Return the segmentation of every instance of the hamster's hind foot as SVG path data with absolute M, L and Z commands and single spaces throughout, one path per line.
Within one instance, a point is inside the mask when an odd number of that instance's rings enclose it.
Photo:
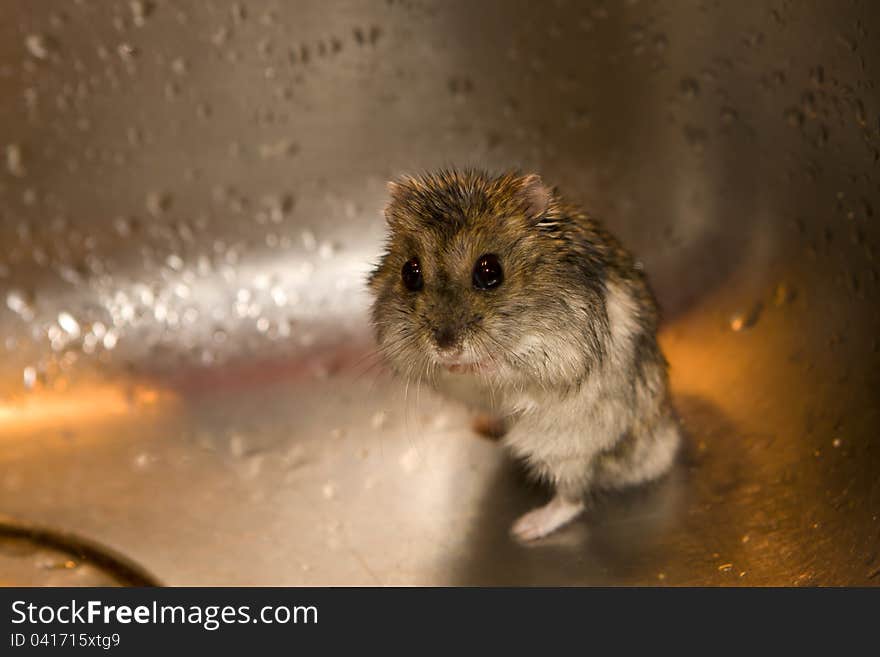
M 471 425 L 473 430 L 481 436 L 490 440 L 499 440 L 507 433 L 507 424 L 503 418 L 492 414 L 484 413 L 475 416 L 472 421 Z
M 531 541 L 545 536 L 555 531 L 571 521 L 581 514 L 585 507 L 584 501 L 574 501 L 557 494 L 549 503 L 544 506 L 534 509 L 520 517 L 511 527 L 511 533 L 517 538 L 523 541 Z

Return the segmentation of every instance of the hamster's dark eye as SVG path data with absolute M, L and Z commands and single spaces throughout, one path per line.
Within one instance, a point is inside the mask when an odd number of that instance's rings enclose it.
M 402 270 L 402 279 L 405 286 L 408 290 L 415 292 L 420 291 L 423 287 L 423 277 L 420 262 L 417 257 L 413 257 L 404 264 Z
M 474 267 L 472 280 L 475 288 L 482 290 L 486 290 L 494 288 L 501 284 L 503 280 L 503 273 L 501 265 L 497 256 L 493 254 L 484 254 L 478 258 Z

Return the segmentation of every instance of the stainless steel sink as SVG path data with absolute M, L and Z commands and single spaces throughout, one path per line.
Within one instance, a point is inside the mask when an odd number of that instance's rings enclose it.
M 0 536 L 0 584 L 108 583 L 94 562 L 104 549 L 147 578 L 169 585 L 537 584 L 550 585 L 880 585 L 880 451 L 877 214 L 880 210 L 880 9 L 872 3 L 454 2 L 102 2 L 42 3 L 8 0 L 0 11 L 0 508 L 8 530 L 34 525 L 100 548 L 53 557 Z M 375 355 L 367 323 L 364 278 L 382 247 L 385 179 L 441 164 L 534 170 L 604 220 L 645 264 L 665 312 L 662 337 L 688 442 L 674 473 L 656 486 L 598 500 L 585 519 L 528 548 L 508 538 L 510 521 L 546 497 L 495 444 L 473 435 L 463 409 L 392 378 Z

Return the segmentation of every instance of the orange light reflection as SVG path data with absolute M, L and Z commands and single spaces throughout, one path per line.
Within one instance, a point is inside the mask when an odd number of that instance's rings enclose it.
M 103 384 L 89 384 L 62 391 L 41 389 L 10 399 L 0 401 L 0 437 L 16 432 L 29 431 L 66 423 L 85 423 L 102 420 L 131 413 L 170 399 L 170 393 L 144 386 L 126 387 Z

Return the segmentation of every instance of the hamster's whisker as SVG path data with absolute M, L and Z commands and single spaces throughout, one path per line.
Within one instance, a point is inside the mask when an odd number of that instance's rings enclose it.
M 406 369 L 404 396 L 404 422 L 406 434 L 411 436 L 409 420 L 409 399 L 408 395 L 411 379 L 412 381 L 412 371 L 413 367 L 410 363 Z
M 356 368 L 362 365 L 371 359 L 376 359 L 380 364 L 384 356 L 391 347 L 391 349 L 406 342 L 406 337 L 402 336 L 380 347 L 369 351 L 354 362 L 351 368 Z M 369 367 L 372 367 L 375 363 L 369 363 Z
M 437 384 L 437 379 L 436 375 L 438 367 L 436 361 L 429 361 L 427 368 L 427 374 L 431 385 L 436 386 Z
M 418 368 L 418 375 L 416 391 L 416 412 L 418 413 L 421 407 L 420 398 L 422 379 L 426 369 L 424 366 Z
M 407 387 L 405 403 L 406 412 L 408 415 L 411 411 L 414 415 L 416 424 L 418 424 L 418 419 L 420 404 L 421 370 L 421 366 L 418 359 L 414 359 L 407 365 Z M 408 391 L 411 384 L 413 385 L 415 392 L 415 397 L 411 401 L 408 395 Z M 414 376 L 416 372 L 419 376 Z
M 380 354 L 376 353 L 377 358 L 371 363 L 366 364 L 360 371 L 356 373 L 353 382 L 358 383 L 365 377 L 368 375 L 375 375 L 371 383 L 371 389 L 381 373 L 381 369 L 383 364 L 383 360 Z
M 482 337 L 478 336 L 475 338 L 480 347 L 479 351 L 486 356 L 493 368 L 497 367 L 499 362 L 496 356 L 492 353 L 491 349 L 486 348 L 486 346 L 483 342 Z M 490 399 L 490 403 L 494 409 L 496 404 L 495 399 L 495 386 L 496 384 L 495 377 L 483 375 L 482 379 L 486 382 L 488 388 Z M 476 353 L 477 349 L 473 348 L 472 351 Z M 489 337 L 487 333 L 484 337 Z
M 396 343 L 392 343 L 392 349 L 384 348 L 376 350 L 360 359 L 358 364 L 362 365 L 366 362 L 367 358 L 376 358 L 373 362 L 366 365 L 364 369 L 356 375 L 354 381 L 358 382 L 365 376 L 369 374 L 375 374 L 370 386 L 371 392 L 381 373 L 381 367 L 386 363 L 390 365 L 390 359 L 399 354 L 405 347 L 405 339 L 400 339 Z

